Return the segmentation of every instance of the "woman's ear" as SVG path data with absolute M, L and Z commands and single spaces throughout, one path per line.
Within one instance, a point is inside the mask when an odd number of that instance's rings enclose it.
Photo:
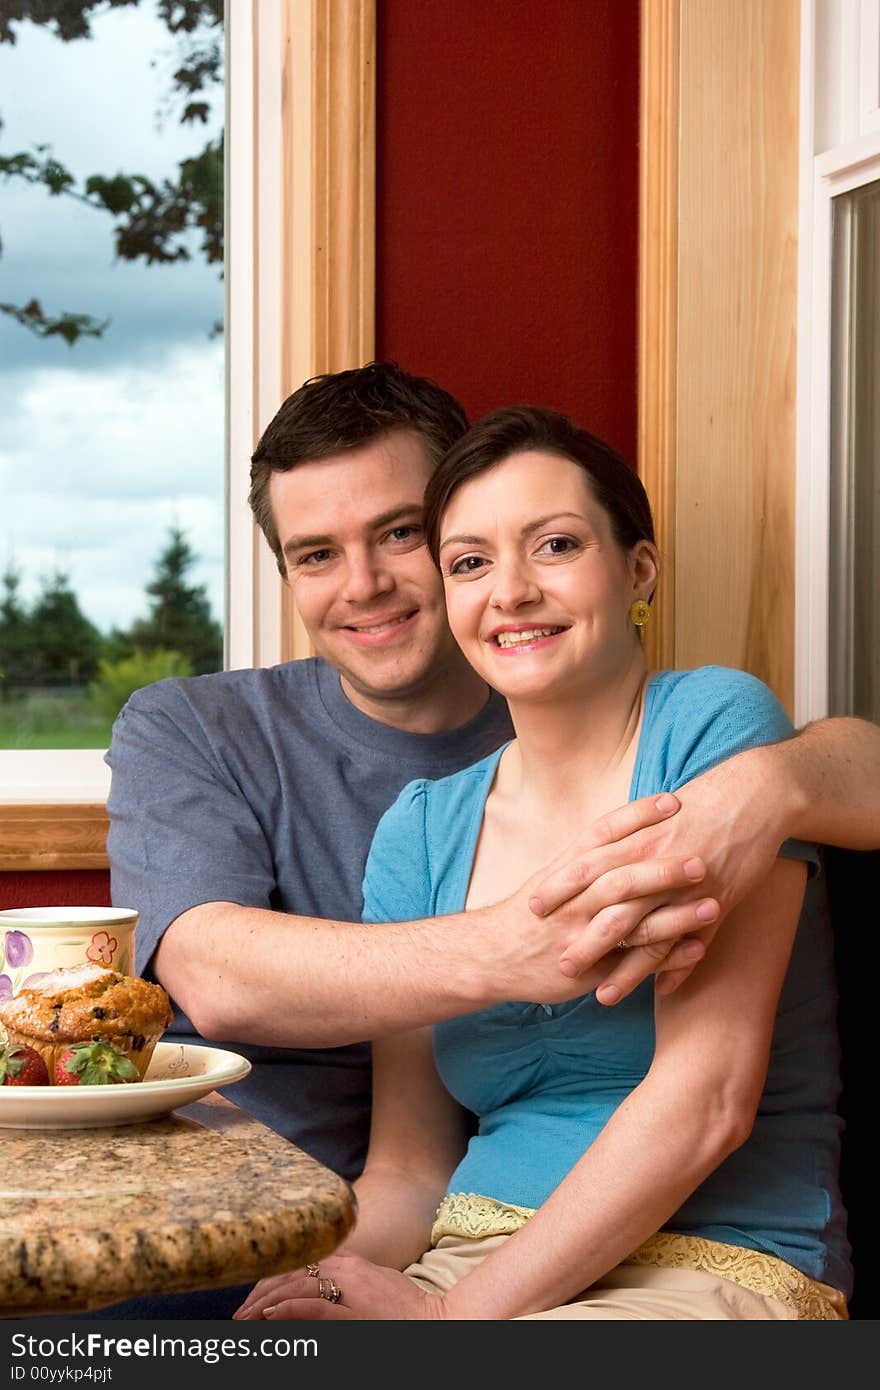
M 633 593 L 635 597 L 649 600 L 655 590 L 660 574 L 660 561 L 658 548 L 651 542 L 643 538 L 629 551 L 629 560 L 632 579 Z

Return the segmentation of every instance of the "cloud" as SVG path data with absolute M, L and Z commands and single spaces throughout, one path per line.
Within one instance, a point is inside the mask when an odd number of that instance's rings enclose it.
M 190 579 L 208 584 L 215 612 L 222 612 L 224 549 L 224 422 L 223 347 L 219 342 L 201 347 L 173 347 L 151 366 L 122 364 L 115 369 L 87 372 L 49 369 L 0 377 L 0 412 L 7 426 L 0 449 L 0 490 L 5 502 L 0 544 L 2 563 L 12 559 L 22 572 L 22 592 L 29 600 L 38 591 L 38 579 L 60 568 L 69 573 L 83 609 L 99 627 L 125 626 L 147 609 L 144 593 L 170 526 L 181 526 L 200 560 Z

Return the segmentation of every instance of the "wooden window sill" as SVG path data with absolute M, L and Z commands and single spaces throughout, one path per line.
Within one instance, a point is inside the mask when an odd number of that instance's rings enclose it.
M 106 849 L 106 839 L 109 822 L 105 805 L 100 803 L 54 804 L 34 803 L 0 804 L 0 871 L 106 869 L 109 865 Z

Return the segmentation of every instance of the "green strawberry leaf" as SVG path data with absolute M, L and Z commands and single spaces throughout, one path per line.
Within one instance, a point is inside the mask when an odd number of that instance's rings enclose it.
M 0 1047 L 0 1085 L 4 1084 L 7 1076 L 12 1079 L 17 1078 L 24 1070 L 28 1063 L 28 1054 L 13 1046 L 7 1045 Z
M 133 1063 L 110 1044 L 95 1039 L 90 1043 L 75 1045 L 72 1054 L 64 1063 L 65 1070 L 70 1074 L 79 1078 L 79 1083 L 85 1085 L 97 1085 L 136 1080 L 140 1074 Z

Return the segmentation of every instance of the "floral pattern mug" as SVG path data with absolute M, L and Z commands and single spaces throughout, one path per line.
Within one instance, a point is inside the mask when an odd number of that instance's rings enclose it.
M 134 909 L 102 907 L 32 907 L 0 911 L 0 999 L 11 997 L 52 970 L 90 962 L 130 975 L 135 974 L 135 936 L 138 914 Z

